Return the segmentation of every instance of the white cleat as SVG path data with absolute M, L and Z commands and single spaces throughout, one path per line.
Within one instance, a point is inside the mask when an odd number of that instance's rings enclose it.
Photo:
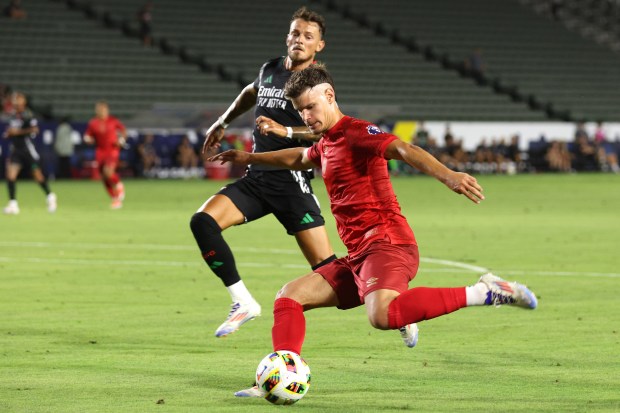
M 479 281 L 485 284 L 489 290 L 486 299 L 485 304 L 498 306 L 505 305 L 512 305 L 527 309 L 535 309 L 538 305 L 536 295 L 524 285 L 514 282 L 509 282 L 488 272 L 481 277 Z
M 243 397 L 260 398 L 264 398 L 267 392 L 259 388 L 255 385 L 253 387 L 235 392 L 234 395 L 237 397 Z
M 47 208 L 50 213 L 54 213 L 57 209 L 57 198 L 55 194 L 53 193 L 49 193 L 46 198 Z
M 215 333 L 215 337 L 222 337 L 230 334 L 238 330 L 241 325 L 261 315 L 261 308 L 259 304 L 254 301 L 250 303 L 245 303 L 237 302 L 232 304 L 229 314 L 225 322 L 219 326 Z
M 115 191 L 116 189 L 116 198 L 120 200 L 121 202 L 124 201 L 125 197 L 125 191 L 124 184 L 121 182 L 119 182 L 116 186 Z
M 18 204 L 16 200 L 10 200 L 8 204 L 3 210 L 4 214 L 15 215 L 19 214 L 20 212 Z
M 419 335 L 419 330 L 417 324 L 413 323 L 400 328 L 399 330 L 402 338 L 404 342 L 407 347 L 412 348 L 416 346 L 418 341 Z
M 110 208 L 114 210 L 121 209 L 123 205 L 122 201 L 120 199 L 116 198 L 114 198 L 111 203 Z

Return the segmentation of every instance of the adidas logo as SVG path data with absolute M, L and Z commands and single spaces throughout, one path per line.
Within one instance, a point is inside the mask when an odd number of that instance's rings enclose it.
M 209 267 L 212 269 L 216 269 L 222 266 L 223 264 L 223 262 L 215 261 L 213 263 L 209 264 Z
M 308 214 L 310 213 L 306 213 L 302 220 L 301 219 L 300 224 L 308 224 L 314 222 L 314 219 Z
M 266 84 L 268 83 L 272 83 L 272 75 L 269 76 L 262 82 Z

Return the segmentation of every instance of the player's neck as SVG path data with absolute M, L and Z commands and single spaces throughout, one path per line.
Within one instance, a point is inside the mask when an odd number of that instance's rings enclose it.
M 293 61 L 288 55 L 285 59 L 284 65 L 287 70 L 292 71 L 300 71 L 304 69 L 314 63 L 314 57 L 313 55 L 311 59 L 303 61 Z

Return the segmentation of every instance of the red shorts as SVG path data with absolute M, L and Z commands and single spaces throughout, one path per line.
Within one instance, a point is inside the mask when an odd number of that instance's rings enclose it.
M 97 163 L 99 167 L 108 166 L 114 167 L 118 164 L 120 152 L 118 149 L 113 149 L 109 150 L 95 150 L 95 158 Z
M 366 251 L 354 258 L 346 257 L 340 258 L 315 270 L 328 282 L 337 294 L 339 301 L 338 309 L 348 309 L 363 305 L 365 296 L 374 291 L 381 289 L 395 290 L 401 293 L 408 289 L 408 284 L 416 275 L 419 264 L 419 255 L 417 245 L 398 245 L 383 241 L 373 243 Z

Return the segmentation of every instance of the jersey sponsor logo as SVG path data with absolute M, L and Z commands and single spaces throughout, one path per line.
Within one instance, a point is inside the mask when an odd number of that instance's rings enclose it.
M 367 128 L 367 132 L 372 135 L 374 135 L 381 134 L 382 132 L 380 128 L 374 125 L 368 125 Z
M 370 277 L 366 282 L 366 284 L 367 288 L 371 287 L 377 284 L 379 280 L 377 277 Z
M 364 234 L 364 239 L 366 239 L 377 234 L 378 232 L 377 228 L 374 228 L 368 231 Z
M 284 90 L 276 87 L 265 87 L 261 85 L 258 91 L 257 105 L 262 107 L 269 108 L 276 108 L 285 110 L 286 108 L 287 101 L 284 96 Z
M 274 75 L 271 75 L 267 77 L 267 78 L 262 82 L 266 84 L 268 83 L 272 83 L 272 76 Z

